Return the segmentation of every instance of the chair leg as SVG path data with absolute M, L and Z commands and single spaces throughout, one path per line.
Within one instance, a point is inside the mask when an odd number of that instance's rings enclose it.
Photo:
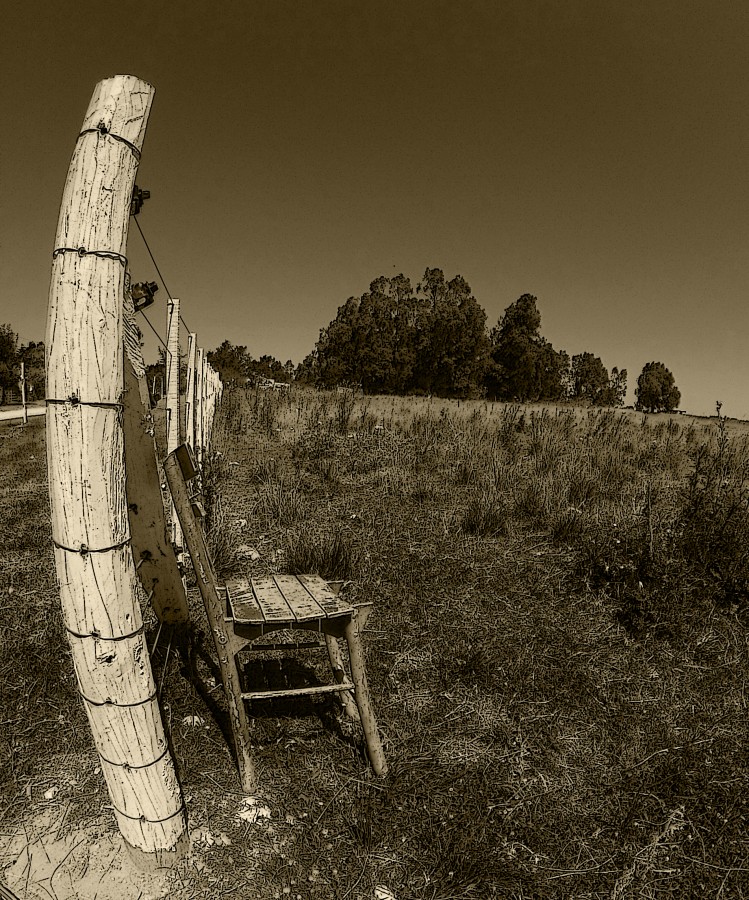
M 164 461 L 164 470 L 193 566 L 215 644 L 228 707 L 242 789 L 249 793 L 255 788 L 255 772 L 250 750 L 249 729 L 235 656 L 224 619 L 224 604 L 218 594 L 214 569 L 202 529 L 195 518 L 184 477 L 174 450 Z
M 352 679 L 355 691 L 355 699 L 359 712 L 367 746 L 369 759 L 376 774 L 383 775 L 387 773 L 387 765 L 378 731 L 375 717 L 372 709 L 366 675 L 365 663 L 356 614 L 354 614 L 345 626 L 345 634 L 348 646 Z
M 333 635 L 325 634 L 325 640 L 333 673 L 336 682 L 340 684 L 346 680 L 346 674 L 343 660 L 337 639 Z M 341 702 L 347 715 L 356 721 L 360 721 L 360 716 L 355 702 L 351 695 L 350 691 L 342 691 L 339 695 Z
M 256 788 L 256 776 L 250 748 L 249 725 L 242 695 L 242 690 L 236 658 L 228 645 L 221 645 L 217 634 L 216 644 L 231 726 L 235 747 L 235 752 L 242 790 L 246 793 L 250 793 Z

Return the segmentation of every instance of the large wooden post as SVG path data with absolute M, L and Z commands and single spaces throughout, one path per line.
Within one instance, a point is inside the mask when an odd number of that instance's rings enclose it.
M 130 202 L 154 88 L 130 75 L 118 75 L 96 85 L 74 150 L 63 195 L 53 255 L 46 338 L 47 368 L 47 449 L 53 538 L 62 609 L 78 682 L 120 830 L 133 855 L 143 864 L 170 864 L 187 849 L 186 812 L 163 726 L 142 623 L 136 573 L 131 550 L 126 496 L 123 427 L 124 356 L 123 347 L 123 295 Z

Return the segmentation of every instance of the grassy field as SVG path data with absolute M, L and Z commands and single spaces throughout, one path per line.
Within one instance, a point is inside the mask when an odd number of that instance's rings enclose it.
M 749 769 L 746 685 L 749 674 L 749 439 L 745 423 L 613 412 L 299 392 L 235 392 L 225 395 L 214 435 L 215 449 L 206 483 L 211 542 L 220 574 L 311 571 L 346 580 L 350 600 L 375 604 L 364 638 L 372 693 L 391 772 L 384 780 L 371 776 L 360 737 L 331 700 L 252 707 L 252 733 L 261 786 L 253 801 L 243 799 L 217 716 L 211 715 L 170 635 L 149 615 L 149 640 L 166 723 L 188 803 L 193 840 L 192 858 L 146 889 L 142 880 L 131 890 L 115 861 L 84 897 L 198 897 L 441 900 L 464 898 L 740 898 L 749 896 Z M 113 834 L 113 818 L 74 681 L 55 588 L 45 477 L 44 421 L 37 418 L 25 428 L 0 425 L 0 620 L 3 629 L 0 662 L 0 863 L 17 892 L 34 884 L 28 846 L 51 828 L 75 861 L 77 834 L 103 845 Z M 46 883 L 58 898 L 77 896 L 64 888 L 65 859 Z M 198 598 L 191 590 L 197 626 L 206 632 Z M 304 667 L 322 666 L 323 657 L 311 656 Z M 282 663 L 268 659 L 269 678 Z M 210 686 L 211 667 L 198 663 Z

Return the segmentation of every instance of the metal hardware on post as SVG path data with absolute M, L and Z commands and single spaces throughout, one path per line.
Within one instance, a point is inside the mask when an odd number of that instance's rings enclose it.
M 140 312 L 152 304 L 155 298 L 154 296 L 159 288 L 157 282 L 144 282 L 140 283 L 136 283 L 131 286 L 131 294 L 134 304 L 135 312 Z
M 134 186 L 130 209 L 130 213 L 133 217 L 138 214 L 142 208 L 144 201 L 150 198 L 150 191 L 145 189 L 140 189 L 136 184 Z

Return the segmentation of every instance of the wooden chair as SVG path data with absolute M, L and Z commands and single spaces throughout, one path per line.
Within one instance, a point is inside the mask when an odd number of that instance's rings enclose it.
M 164 462 L 165 473 L 205 606 L 216 648 L 223 685 L 226 694 L 242 788 L 250 793 L 256 786 L 245 703 L 261 699 L 339 693 L 346 713 L 361 722 L 370 761 L 376 774 L 386 774 L 387 767 L 370 699 L 360 633 L 371 609 L 371 604 L 353 606 L 338 596 L 335 584 L 330 585 L 317 575 L 277 575 L 265 578 L 234 578 L 223 587 L 218 585 L 201 526 L 195 514 L 199 509 L 190 498 L 186 482 L 196 474 L 188 448 L 184 444 L 170 454 Z M 281 631 L 288 632 L 301 631 L 324 635 L 333 676 L 332 683 L 274 690 L 248 691 L 243 689 L 237 659 L 239 653 L 273 649 L 286 650 L 297 645 L 287 641 L 259 646 L 252 644 L 265 635 Z M 350 667 L 350 679 L 346 672 L 338 640 L 347 642 Z

